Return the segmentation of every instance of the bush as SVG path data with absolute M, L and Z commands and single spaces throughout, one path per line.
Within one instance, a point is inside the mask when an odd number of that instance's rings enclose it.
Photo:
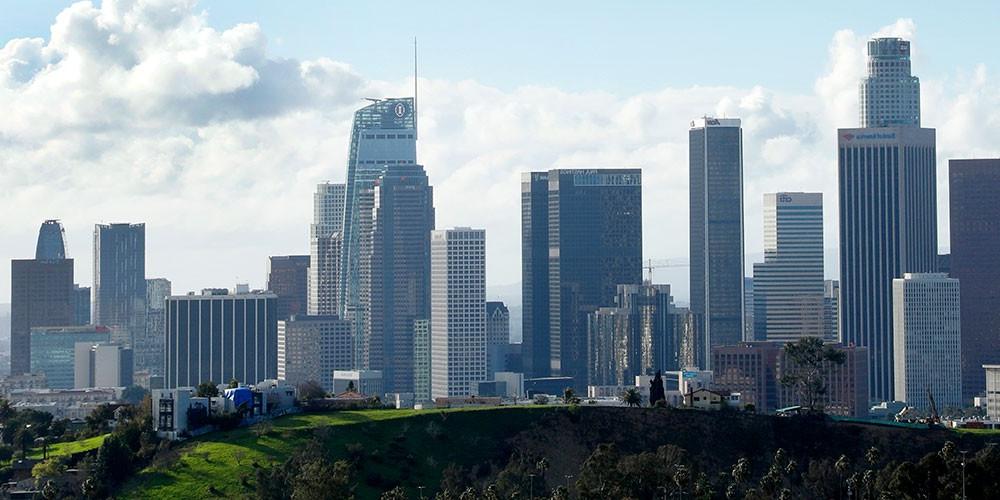
M 549 401 L 549 397 L 543 394 L 539 394 L 534 396 L 534 404 L 539 405 L 547 405 Z

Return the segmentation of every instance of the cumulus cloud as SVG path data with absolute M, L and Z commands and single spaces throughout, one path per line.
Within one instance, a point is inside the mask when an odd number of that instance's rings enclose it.
M 212 28 L 193 0 L 107 0 L 99 5 L 78 2 L 57 15 L 48 38 L 12 39 L 0 47 L 0 182 L 7 194 L 0 199 L 1 256 L 16 258 L 31 256 L 38 224 L 45 218 L 63 218 L 80 282 L 90 283 L 90 233 L 95 222 L 128 221 L 147 222 L 147 274 L 173 279 L 179 292 L 242 281 L 262 286 L 267 255 L 306 253 L 312 193 L 317 182 L 344 178 L 351 113 L 370 95 L 409 95 L 413 83 L 374 81 L 338 61 L 281 59 L 269 54 L 266 35 L 257 24 L 241 24 L 222 30 Z M 777 190 L 823 191 L 827 205 L 827 247 L 836 246 L 835 128 L 857 124 L 857 86 L 864 69 L 864 43 L 869 35 L 843 30 L 832 34 L 826 69 L 810 92 L 789 95 L 760 86 L 667 88 L 630 95 L 529 86 L 504 91 L 475 81 L 421 80 L 419 157 L 434 184 L 438 226 L 473 225 L 488 230 L 488 281 L 495 286 L 520 280 L 520 172 L 558 167 L 641 166 L 644 178 L 644 245 L 647 258 L 686 257 L 688 209 L 687 122 L 706 113 L 742 118 L 744 127 L 746 240 L 749 259 L 760 252 L 762 193 Z M 939 127 L 939 166 L 950 156 L 997 154 L 1000 125 L 996 76 L 982 65 L 939 81 L 923 80 L 925 125 Z M 682 298 L 686 298 L 687 269 L 675 269 L 656 278 L 674 284 Z M 902 19 L 879 32 L 913 37 L 917 31 L 912 21 Z M 8 296 L 9 268 L 0 267 L 0 297 Z

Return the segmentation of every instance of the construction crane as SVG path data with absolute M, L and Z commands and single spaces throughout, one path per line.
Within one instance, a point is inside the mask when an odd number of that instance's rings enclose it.
M 646 279 L 648 283 L 653 283 L 653 269 L 667 268 L 688 267 L 690 266 L 688 259 L 648 259 L 644 268 L 647 274 Z

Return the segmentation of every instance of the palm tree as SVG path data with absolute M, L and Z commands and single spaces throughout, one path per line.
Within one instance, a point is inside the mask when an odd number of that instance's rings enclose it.
M 620 398 L 622 402 L 631 407 L 638 407 L 641 405 L 642 399 L 640 394 L 638 390 L 634 388 L 629 388 L 623 392 Z

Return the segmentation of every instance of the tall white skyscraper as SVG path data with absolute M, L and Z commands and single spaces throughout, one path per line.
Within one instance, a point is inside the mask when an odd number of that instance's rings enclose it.
M 431 231 L 431 397 L 452 397 L 469 395 L 475 383 L 487 379 L 486 338 L 485 261 L 485 230 L 466 228 Z
M 929 408 L 928 393 L 932 394 L 938 409 L 962 406 L 961 364 L 960 297 L 959 281 L 941 273 L 905 273 L 904 278 L 893 279 L 893 298 L 894 398 L 907 404 L 925 410 Z
M 310 315 L 324 315 L 339 314 L 338 289 L 338 275 L 342 244 L 342 233 L 345 199 L 345 185 L 334 183 L 320 183 L 314 196 L 314 221 L 310 228 L 310 265 L 308 273 L 308 305 L 307 310 Z
M 823 203 L 821 193 L 781 192 L 764 194 L 764 262 L 753 265 L 754 336 L 759 340 L 790 342 L 806 336 L 824 337 Z
M 859 90 L 860 98 L 860 119 L 861 127 L 920 126 L 920 92 L 919 79 L 911 74 L 910 42 L 897 38 L 877 38 L 868 41 L 867 77 L 861 81 Z

